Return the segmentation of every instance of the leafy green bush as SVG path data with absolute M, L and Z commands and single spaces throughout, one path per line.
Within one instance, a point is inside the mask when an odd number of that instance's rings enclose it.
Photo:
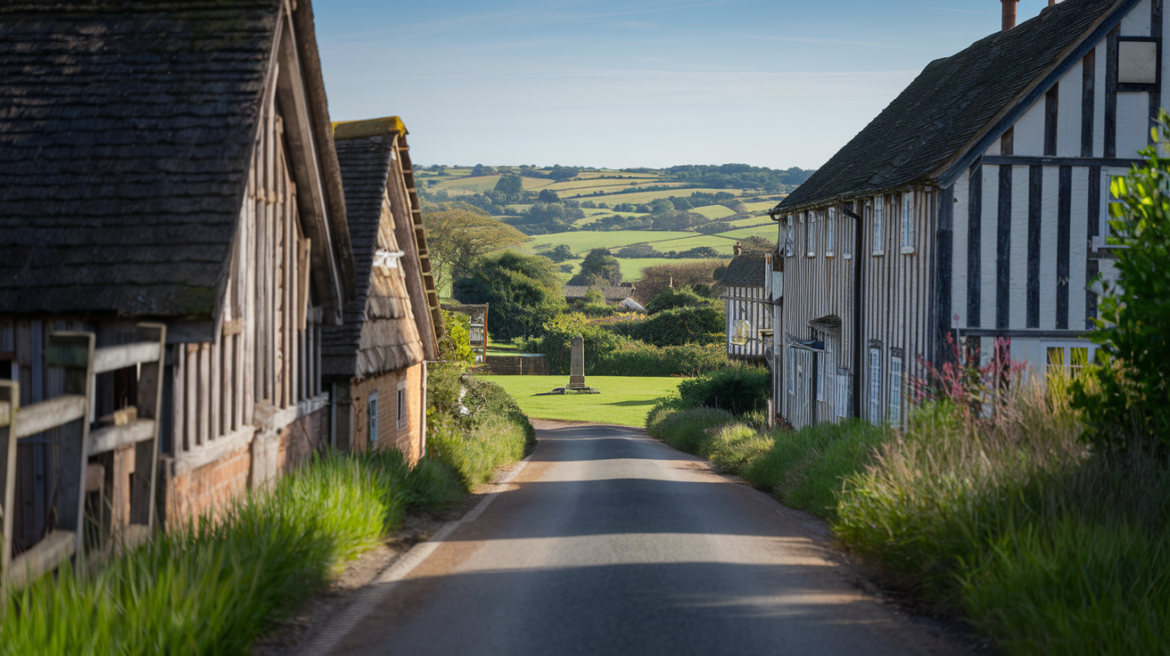
M 470 317 L 465 314 L 443 310 L 442 315 L 446 334 L 439 341 L 438 347 L 441 360 L 464 362 L 474 362 L 474 356 L 470 344 Z
M 646 319 L 612 324 L 606 327 L 612 331 L 655 346 L 670 346 L 696 343 L 701 344 L 723 343 L 725 339 L 725 314 L 723 308 L 709 304 L 702 306 L 690 306 L 674 308 L 660 311 Z
M 666 403 L 655 408 L 648 414 L 646 428 L 650 435 L 662 439 L 675 448 L 690 453 L 697 453 L 709 439 L 708 431 L 728 424 L 734 421 L 734 416 L 724 411 L 710 408 L 698 408 L 679 410 Z
M 691 287 L 687 285 L 676 287 L 668 288 L 657 295 L 646 304 L 647 311 L 652 314 L 667 310 L 689 306 L 700 307 L 712 306 L 714 301 L 699 294 Z
M 741 415 L 765 409 L 772 392 L 772 377 L 770 371 L 763 367 L 739 366 L 730 366 L 680 383 L 678 391 L 682 404 L 687 407 L 708 407 L 721 409 L 736 415 Z
M 1117 282 L 1100 299 L 1100 316 L 1092 339 L 1102 346 L 1108 364 L 1091 368 L 1084 380 L 1073 381 L 1074 405 L 1080 410 L 1088 429 L 1084 435 L 1095 445 L 1111 449 L 1127 447 L 1137 441 L 1158 441 L 1170 447 L 1170 382 L 1165 374 L 1170 358 L 1170 161 L 1157 155 L 1170 139 L 1170 116 L 1163 109 L 1158 141 L 1141 152 L 1147 165 L 1133 168 L 1127 178 L 1114 180 L 1110 191 L 1124 202 L 1111 205 L 1111 242 L 1128 246 L 1116 251 Z
M 487 481 L 495 470 L 502 465 L 521 458 L 535 443 L 535 430 L 511 396 L 500 386 L 465 374 L 462 367 L 451 365 L 433 366 L 428 376 L 428 398 L 427 425 L 428 457 L 443 463 L 451 471 L 457 474 L 464 487 L 468 489 Z M 421 473 L 441 479 L 445 473 Z

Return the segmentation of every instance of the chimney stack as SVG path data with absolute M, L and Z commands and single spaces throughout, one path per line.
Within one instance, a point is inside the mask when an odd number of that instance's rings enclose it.
M 733 247 L 733 252 L 736 257 L 742 255 L 743 251 L 741 243 L 737 241 Z
M 1002 4 L 1002 30 L 1005 32 L 1011 30 L 1016 26 L 1017 18 L 1017 12 L 1018 0 L 1001 0 Z

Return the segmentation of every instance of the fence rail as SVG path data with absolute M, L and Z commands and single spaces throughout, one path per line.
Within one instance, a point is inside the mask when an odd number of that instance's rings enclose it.
M 64 394 L 21 408 L 19 382 L 0 380 L 0 532 L 0 588 L 20 588 L 83 551 L 83 523 L 88 470 L 105 473 L 105 468 L 89 468 L 90 456 L 134 448 L 134 459 L 114 457 L 112 496 L 129 498 L 127 513 L 115 513 L 110 530 L 135 536 L 148 536 L 154 521 L 154 492 L 158 455 L 158 421 L 161 408 L 161 376 L 165 353 L 165 325 L 138 324 L 135 343 L 96 349 L 94 332 L 57 332 L 50 334 L 45 350 L 46 366 L 61 368 L 64 373 Z M 58 467 L 52 510 L 56 527 L 31 548 L 14 557 L 12 543 L 16 482 L 16 446 L 20 440 L 30 440 L 50 429 L 58 429 Z M 96 375 L 131 367 L 138 368 L 137 419 L 120 425 L 103 427 L 90 432 L 90 411 Z

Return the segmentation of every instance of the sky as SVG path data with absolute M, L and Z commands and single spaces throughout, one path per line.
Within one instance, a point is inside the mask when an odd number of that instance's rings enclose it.
M 395 115 L 405 120 L 415 165 L 571 165 L 612 168 L 738 163 L 782 169 L 819 167 L 881 111 L 932 60 L 953 54 L 1000 28 L 1001 0 L 924 0 L 920 2 L 841 0 L 533 0 L 389 2 L 385 0 L 317 0 L 313 6 L 332 120 L 353 120 Z M 1021 0 L 1020 21 L 1037 16 L 1048 0 Z

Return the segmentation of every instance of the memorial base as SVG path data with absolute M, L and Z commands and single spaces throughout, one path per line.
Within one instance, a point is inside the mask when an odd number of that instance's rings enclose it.
M 555 395 L 578 394 L 600 394 L 601 392 L 595 388 L 585 387 L 575 388 L 570 386 L 568 387 L 560 387 L 546 393 L 538 394 L 536 396 Z

